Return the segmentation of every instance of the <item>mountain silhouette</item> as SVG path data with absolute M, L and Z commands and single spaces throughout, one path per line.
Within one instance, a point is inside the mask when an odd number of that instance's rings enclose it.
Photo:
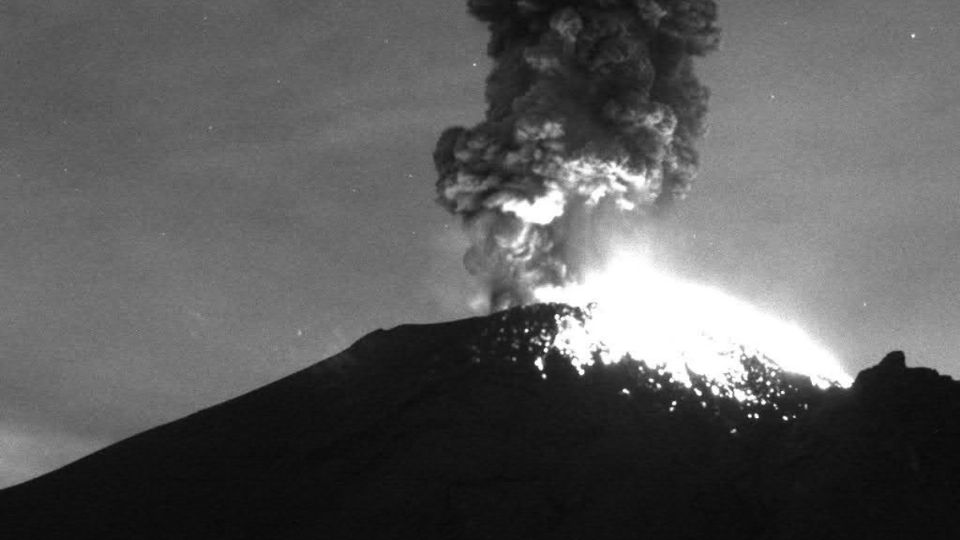
M 280 539 L 333 538 L 659 539 L 960 538 L 960 383 L 926 368 L 907 368 L 903 353 L 893 352 L 878 365 L 860 373 L 852 387 L 819 389 L 803 378 L 780 372 L 755 358 L 743 357 L 752 375 L 745 383 L 769 398 L 747 403 L 711 392 L 709 382 L 693 377 L 689 388 L 636 360 L 577 369 L 562 353 L 545 349 L 538 338 L 555 330 L 559 316 L 577 316 L 577 310 L 559 305 L 536 305 L 456 322 L 405 326 L 373 332 L 339 354 L 257 390 L 129 438 L 43 476 L 0 491 L 0 537 L 14 539 Z

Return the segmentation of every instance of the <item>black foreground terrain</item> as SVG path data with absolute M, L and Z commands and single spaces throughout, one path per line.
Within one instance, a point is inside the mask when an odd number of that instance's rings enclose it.
M 636 361 L 590 367 L 581 376 L 560 353 L 546 353 L 534 337 L 554 330 L 558 314 L 578 315 L 564 306 L 541 305 L 445 324 L 407 326 L 372 333 L 338 355 L 250 393 L 122 441 L 40 478 L 0 491 L 0 539 L 276 539 L 453 538 L 476 539 L 736 539 L 960 538 L 960 384 L 929 369 L 905 367 L 902 353 L 892 352 L 878 366 L 862 371 L 851 389 L 817 390 L 808 381 L 769 370 L 753 358 L 755 391 L 775 398 L 750 405 L 711 395 L 704 381 L 694 380 L 697 392 L 678 386 Z

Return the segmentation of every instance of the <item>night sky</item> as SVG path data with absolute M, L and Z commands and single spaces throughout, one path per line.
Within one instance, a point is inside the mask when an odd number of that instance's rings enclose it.
M 0 9 L 0 455 L 0 486 L 24 480 L 127 436 L 265 384 L 336 352 L 375 328 L 453 319 L 473 314 L 467 304 L 479 291 L 462 267 L 463 241 L 456 221 L 434 203 L 432 151 L 438 134 L 449 124 L 472 125 L 482 119 L 486 29 L 468 17 L 460 0 L 175 0 L 7 0 Z M 667 249 L 665 264 L 798 322 L 838 355 L 851 373 L 877 362 L 889 349 L 904 348 L 909 362 L 960 377 L 960 151 L 960 5 L 954 0 L 769 0 L 721 0 L 722 49 L 699 62 L 700 77 L 712 88 L 711 131 L 701 145 L 702 171 L 690 198 L 652 232 Z

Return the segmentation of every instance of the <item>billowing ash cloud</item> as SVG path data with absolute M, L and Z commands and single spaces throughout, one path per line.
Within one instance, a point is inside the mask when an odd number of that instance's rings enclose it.
M 703 133 L 708 91 L 694 76 L 692 58 L 714 49 L 719 41 L 714 0 L 467 0 L 471 14 L 488 23 L 492 34 L 487 51 L 495 63 L 486 87 L 487 119 L 473 128 L 451 127 L 440 136 L 434 156 L 439 178 L 437 185 L 439 203 L 462 218 L 472 239 L 464 264 L 490 287 L 492 310 L 530 302 L 537 286 L 566 284 L 578 279 L 595 233 L 585 233 L 598 218 L 619 214 L 648 215 L 686 194 L 696 173 L 698 156 L 693 144 Z

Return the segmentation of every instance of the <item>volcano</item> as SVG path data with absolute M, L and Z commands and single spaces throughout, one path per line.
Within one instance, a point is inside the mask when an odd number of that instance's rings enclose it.
M 120 442 L 51 473 L 0 492 L 0 530 L 4 539 L 94 538 L 99 539 L 506 538 L 678 539 L 708 537 L 762 539 L 839 538 L 957 538 L 960 524 L 960 384 L 927 368 L 906 368 L 903 353 L 893 352 L 876 366 L 860 373 L 850 388 L 821 388 L 753 357 L 741 358 L 750 375 L 742 382 L 763 398 L 746 402 L 711 392 L 709 382 L 690 374 L 691 386 L 683 386 L 637 359 L 575 367 L 560 351 L 544 349 L 540 337 L 554 332 L 561 317 L 579 316 L 575 309 L 545 303 L 449 323 L 397 327 L 371 333 L 341 353 L 262 388 Z

